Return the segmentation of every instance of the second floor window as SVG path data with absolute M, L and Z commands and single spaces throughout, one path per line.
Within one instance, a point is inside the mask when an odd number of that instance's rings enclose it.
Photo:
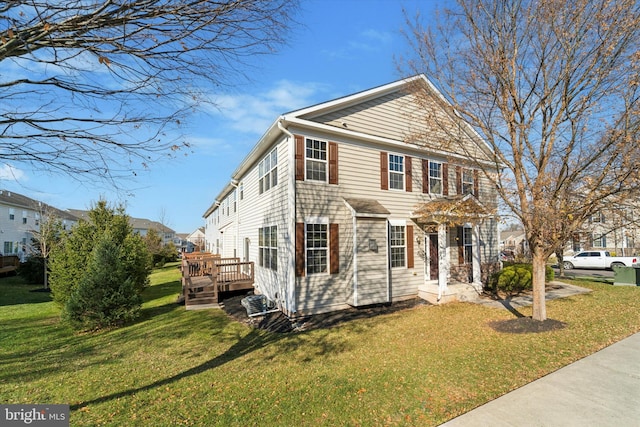
M 327 181 L 327 142 L 308 138 L 306 140 L 305 158 L 306 162 L 305 170 L 306 168 L 306 179 L 325 182 Z
M 277 156 L 277 152 L 275 149 L 267 155 L 259 164 L 259 195 L 271 188 L 276 186 L 278 182 L 277 169 L 277 165 L 278 161 Z
M 442 183 L 443 179 L 442 168 L 442 164 L 438 162 L 429 161 L 429 193 L 434 194 L 443 194 L 443 187 Z
M 392 189 L 404 190 L 404 157 L 399 155 L 389 154 L 389 188 Z
M 463 169 L 462 174 L 462 194 L 466 195 L 474 193 L 474 175 L 473 170 L 469 169 Z

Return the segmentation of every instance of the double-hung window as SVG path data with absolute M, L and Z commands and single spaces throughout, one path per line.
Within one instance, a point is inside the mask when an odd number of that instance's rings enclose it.
M 390 225 L 390 230 L 391 268 L 399 267 L 406 267 L 406 227 L 403 225 Z
M 277 271 L 277 226 L 271 226 L 267 227 L 259 228 L 259 265 L 262 267 Z
M 464 264 L 472 264 L 472 247 L 473 249 L 472 240 L 472 228 L 464 226 L 462 230 L 462 234 L 464 251 Z
M 606 246 L 606 236 L 603 234 L 594 234 L 593 237 L 593 245 L 591 245 L 595 248 L 605 248 Z
M 325 182 L 327 181 L 327 142 L 308 138 L 306 138 L 306 145 L 305 156 L 306 164 L 305 168 L 306 172 L 306 179 L 311 180 Z
M 305 224 L 306 256 L 306 271 L 308 275 L 328 272 L 328 223 L 323 221 L 318 221 Z
M 442 186 L 443 178 L 443 172 L 442 163 L 431 161 L 429 163 L 429 193 L 434 194 L 443 194 L 443 184 Z
M 469 169 L 462 169 L 462 194 L 466 195 L 474 193 L 474 175 L 473 170 Z
M 277 150 L 273 149 L 259 164 L 259 195 L 271 188 L 276 186 L 278 182 L 277 169 L 278 162 L 277 155 Z
M 389 160 L 389 188 L 391 189 L 404 190 L 404 184 L 405 180 L 404 175 L 405 171 L 404 162 L 404 156 L 397 155 L 393 154 L 389 154 L 388 158 Z
M 9 210 L 9 218 L 10 220 L 14 220 L 15 218 L 15 209 L 11 208 Z

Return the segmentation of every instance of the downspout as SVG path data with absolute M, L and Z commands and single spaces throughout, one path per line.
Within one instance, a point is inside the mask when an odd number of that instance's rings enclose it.
M 289 197 L 287 198 L 288 226 L 288 242 L 285 240 L 288 244 L 288 269 L 287 267 L 288 276 L 286 280 L 285 313 L 290 316 L 297 312 L 295 286 L 296 286 L 295 265 L 295 231 L 296 209 L 295 176 L 295 137 L 282 123 L 286 121 L 285 116 L 281 116 L 277 122 L 277 127 L 289 138 L 288 149 L 288 163 L 289 167 L 287 184 Z
M 236 221 L 236 240 L 235 245 L 236 251 L 236 255 L 239 259 L 240 245 L 239 247 L 240 241 L 240 209 L 239 196 L 237 192 L 239 181 L 235 179 L 231 179 L 230 183 L 234 188 L 235 205 Z

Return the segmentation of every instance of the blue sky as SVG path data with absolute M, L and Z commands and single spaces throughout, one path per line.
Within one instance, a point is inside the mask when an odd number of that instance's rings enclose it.
M 242 81 L 232 89 L 210 95 L 217 107 L 204 106 L 192 116 L 187 129 L 188 140 L 193 146 L 193 152 L 174 160 L 151 164 L 148 171 L 139 171 L 137 178 L 122 183 L 131 191 L 120 193 L 93 182 L 78 182 L 66 177 L 38 174 L 18 166 L 0 165 L 0 187 L 40 200 L 62 209 L 88 209 L 101 197 L 113 203 L 124 203 L 129 215 L 157 221 L 162 220 L 177 232 L 188 233 L 205 224 L 202 215 L 229 180 L 231 174 L 272 122 L 283 113 L 391 82 L 401 78 L 394 58 L 409 53 L 401 30 L 404 25 L 403 7 L 412 15 L 419 9 L 424 18 L 431 15 L 438 3 L 434 0 L 302 0 L 301 10 L 297 17 L 298 23 L 289 34 L 289 43 L 273 55 L 261 58 L 257 66 L 246 71 L 251 81 Z

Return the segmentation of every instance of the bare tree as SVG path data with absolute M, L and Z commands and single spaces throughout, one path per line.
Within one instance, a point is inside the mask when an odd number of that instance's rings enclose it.
M 203 94 L 237 82 L 249 65 L 255 65 L 255 55 L 270 54 L 286 40 L 286 30 L 297 7 L 297 0 L 163 1 L 138 0 L 48 1 L 31 0 L 0 2 L 0 89 L 3 93 L 0 108 L 0 161 L 13 164 L 19 162 L 50 171 L 62 172 L 79 179 L 90 174 L 114 183 L 155 160 L 190 146 L 180 136 L 178 128 L 192 108 L 205 101 Z
M 36 251 L 41 255 L 43 261 L 44 271 L 43 283 L 45 289 L 49 289 L 48 278 L 48 259 L 54 247 L 61 239 L 61 235 L 64 231 L 62 221 L 57 209 L 41 203 L 34 207 L 38 219 L 37 228 L 31 230 Z
M 439 84 L 439 88 L 452 106 L 451 115 L 467 122 L 477 133 L 493 151 L 495 165 L 503 171 L 499 174 L 485 173 L 494 182 L 502 199 L 523 224 L 533 257 L 533 318 L 541 321 L 547 318 L 545 300 L 544 269 L 547 258 L 571 236 L 587 218 L 604 207 L 638 194 L 640 149 L 638 142 L 640 58 L 640 7 L 636 0 L 458 0 L 456 7 L 443 11 L 436 27 L 425 27 L 420 16 L 407 18 L 407 35 L 415 55 L 401 62 L 411 72 L 425 72 Z M 459 136 L 450 133 L 448 137 L 427 143 L 443 143 L 443 148 L 463 152 L 467 146 Z M 439 117 L 424 117 L 437 123 Z M 423 91 L 423 99 L 431 95 Z

